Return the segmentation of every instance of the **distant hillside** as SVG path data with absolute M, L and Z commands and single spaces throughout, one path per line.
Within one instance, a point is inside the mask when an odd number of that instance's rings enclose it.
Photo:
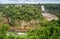
M 45 5 L 45 9 L 49 12 L 54 14 L 60 16 L 60 5 L 58 4 L 48 4 L 50 5 Z

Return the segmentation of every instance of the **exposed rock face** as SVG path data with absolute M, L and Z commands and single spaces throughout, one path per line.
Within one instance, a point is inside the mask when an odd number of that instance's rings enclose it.
M 28 22 L 27 22 L 23 20 L 21 21 L 20 22 L 21 26 L 25 26 L 26 24 L 26 26 L 38 24 L 39 22 L 39 20 L 32 20 Z
M 33 27 L 36 26 L 39 22 L 39 20 L 32 20 L 28 22 L 24 21 L 25 20 L 20 20 L 20 27 L 16 28 L 17 27 L 11 27 L 11 30 L 15 32 L 25 32 L 29 29 L 33 29 L 33 30 L 37 27 Z

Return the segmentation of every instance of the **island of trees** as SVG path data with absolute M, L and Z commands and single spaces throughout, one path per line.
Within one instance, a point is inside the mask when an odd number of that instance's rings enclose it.
M 11 5 L 5 4 L 7 5 L 3 4 L 5 5 L 0 5 L 0 39 L 60 39 L 60 5 L 54 5 L 48 4 L 50 5 L 44 5 L 46 10 L 46 12 L 48 12 L 57 16 L 58 18 L 58 20 L 52 20 L 50 21 L 46 20 L 44 16 L 42 16 L 42 15 L 41 5 L 40 4 L 34 5 L 24 5 L 10 4 Z M 16 34 L 19 32 L 26 33 L 26 35 L 20 35 Z

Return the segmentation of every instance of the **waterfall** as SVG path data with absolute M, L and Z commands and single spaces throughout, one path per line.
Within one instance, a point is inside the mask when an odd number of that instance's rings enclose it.
M 43 11 L 45 11 L 44 6 L 45 5 L 41 5 L 42 12 Z

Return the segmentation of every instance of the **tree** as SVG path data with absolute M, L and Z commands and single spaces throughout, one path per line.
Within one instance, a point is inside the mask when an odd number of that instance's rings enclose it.
M 5 13 L 5 17 L 7 20 L 9 25 L 14 26 L 15 24 L 15 20 L 19 19 L 20 20 L 30 21 L 30 20 L 34 19 L 38 19 L 41 20 L 39 19 L 43 18 L 41 14 L 41 11 L 37 9 L 37 8 L 32 5 L 33 6 L 32 8 L 29 4 L 28 6 L 26 5 L 22 5 L 22 7 L 18 6 L 19 7 L 15 7 L 15 5 L 8 5 L 9 7 L 4 9 L 3 12 L 4 15 Z M 10 21 L 10 19 L 11 19 L 11 20 Z

